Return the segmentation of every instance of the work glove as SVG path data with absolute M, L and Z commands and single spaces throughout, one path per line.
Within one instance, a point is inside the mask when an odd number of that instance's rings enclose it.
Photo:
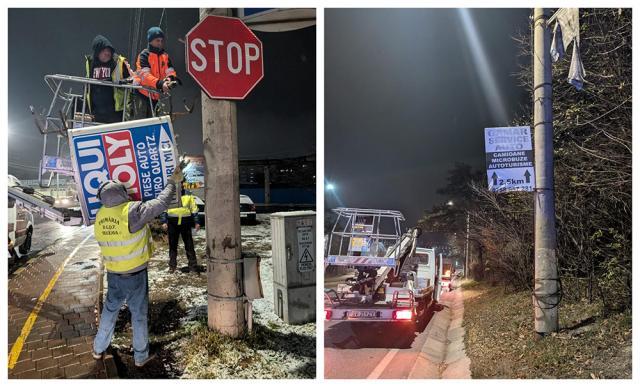
M 184 179 L 184 175 L 182 172 L 182 163 L 180 163 L 173 171 L 173 172 L 169 178 L 171 180 L 175 183 L 179 183 Z

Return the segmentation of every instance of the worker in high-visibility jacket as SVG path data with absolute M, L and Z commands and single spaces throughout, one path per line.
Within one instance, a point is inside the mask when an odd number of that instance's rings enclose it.
M 93 55 L 85 55 L 85 77 L 103 81 L 109 81 L 115 84 L 119 83 L 130 77 L 129 67 L 124 56 L 117 54 L 114 49 L 110 41 L 105 37 L 101 35 L 97 35 L 92 41 Z M 90 84 L 87 88 L 86 99 L 87 109 L 94 117 L 94 121 L 100 123 L 108 123 L 121 122 L 123 119 L 123 114 L 125 107 L 125 93 L 123 88 Z M 129 98 L 126 105 L 131 106 Z
M 188 261 L 188 267 L 190 272 L 198 273 L 197 261 L 191 229 L 195 227 L 196 231 L 200 230 L 200 225 L 198 221 L 198 207 L 195 200 L 195 196 L 186 192 L 182 187 L 181 205 L 180 207 L 168 209 L 165 215 L 163 213 L 163 230 L 168 231 L 169 247 L 169 271 L 174 272 L 177 267 L 177 253 L 179 238 L 182 238 Z
M 156 198 L 145 202 L 131 201 L 124 185 L 116 181 L 107 181 L 100 185 L 97 195 L 102 204 L 96 215 L 94 226 L 95 238 L 99 245 L 104 266 L 107 272 L 108 288 L 97 333 L 94 340 L 92 357 L 97 360 L 101 359 L 111 342 L 119 311 L 125 300 L 131 313 L 131 322 L 133 330 L 132 346 L 134 351 L 134 362 L 137 367 L 144 367 L 155 355 L 149 355 L 148 324 L 148 287 L 147 264 L 153 252 L 153 244 L 148 223 L 167 209 L 175 194 L 176 184 L 184 179 L 179 165 L 168 180 L 168 184 Z
M 136 62 L 136 76 L 134 76 L 134 83 L 153 89 L 158 90 L 158 93 L 150 92 L 145 89 L 139 89 L 134 94 L 134 115 L 136 119 L 148 118 L 152 117 L 161 93 L 168 93 L 170 89 L 180 82 L 174 69 L 168 53 L 164 50 L 165 42 L 164 32 L 158 27 L 152 27 L 147 31 L 148 46 L 138 56 Z

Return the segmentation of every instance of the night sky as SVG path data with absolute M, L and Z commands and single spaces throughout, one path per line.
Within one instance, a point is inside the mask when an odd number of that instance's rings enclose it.
M 477 168 L 484 168 L 483 127 L 505 126 L 522 113 L 522 106 L 530 104 L 530 97 L 512 75 L 518 68 L 518 62 L 528 58 L 517 58 L 518 48 L 511 36 L 528 29 L 529 9 L 500 10 L 496 9 L 470 10 L 472 25 L 463 26 L 464 14 L 454 9 L 383 9 L 369 10 L 327 9 L 325 15 L 325 178 L 336 185 L 335 194 L 327 193 L 325 198 L 327 209 L 339 206 L 401 210 L 407 219 L 407 225 L 414 225 L 424 210 L 448 199 L 436 194 L 436 190 L 446 184 L 446 172 L 457 162 L 467 163 Z
M 41 109 L 48 106 L 53 94 L 44 83 L 43 75 L 56 73 L 84 76 L 84 55 L 92 52 L 91 43 L 95 35 L 101 34 L 110 39 L 116 50 L 130 59 L 129 43 L 132 9 L 10 9 L 8 35 L 9 83 L 9 172 L 21 178 L 37 177 L 37 166 L 41 155 L 42 137 L 34 124 L 28 105 Z M 263 41 L 265 77 L 244 101 L 238 103 L 239 154 L 241 158 L 277 158 L 315 154 L 316 46 L 315 26 L 291 32 L 270 33 L 254 32 Z M 162 24 L 167 40 L 166 49 L 184 85 L 172 91 L 174 111 L 184 111 L 182 100 L 198 98 L 195 110 L 191 115 L 178 118 L 174 123 L 181 153 L 202 154 L 200 90 L 185 69 L 184 44 L 178 41 L 198 22 L 198 9 L 167 9 Z M 143 9 L 142 47 L 146 47 L 146 30 L 160 21 L 162 9 Z M 52 145 L 49 154 L 55 151 Z

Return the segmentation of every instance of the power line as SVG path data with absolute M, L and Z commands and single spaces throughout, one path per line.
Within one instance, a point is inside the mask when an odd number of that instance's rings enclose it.
M 9 161 L 8 164 L 10 166 L 17 168 L 27 169 L 32 170 L 38 170 L 39 168 L 37 167 L 21 164 Z
M 165 10 L 167 9 L 163 8 L 162 11 L 162 12 L 158 25 L 160 27 L 162 26 L 162 22 L 165 14 Z

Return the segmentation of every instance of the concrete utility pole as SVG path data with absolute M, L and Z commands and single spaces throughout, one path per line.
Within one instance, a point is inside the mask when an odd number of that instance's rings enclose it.
M 547 9 L 538 8 L 534 9 L 533 83 L 533 116 L 536 186 L 534 199 L 535 213 L 535 277 L 533 301 L 534 305 L 535 331 L 542 336 L 558 330 L 558 271 L 557 267 L 554 192 L 552 87 L 552 73 L 550 53 L 550 33 L 547 22 L 549 16 Z
M 229 100 L 210 99 L 203 90 L 202 101 L 203 146 L 206 166 L 205 179 L 205 207 L 207 246 L 208 306 L 208 326 L 226 335 L 233 337 L 240 337 L 247 330 L 243 294 L 243 277 L 241 253 L 241 241 L 239 207 L 239 183 L 236 103 Z M 200 20 L 209 15 L 231 16 L 231 10 L 224 8 L 200 9 Z

